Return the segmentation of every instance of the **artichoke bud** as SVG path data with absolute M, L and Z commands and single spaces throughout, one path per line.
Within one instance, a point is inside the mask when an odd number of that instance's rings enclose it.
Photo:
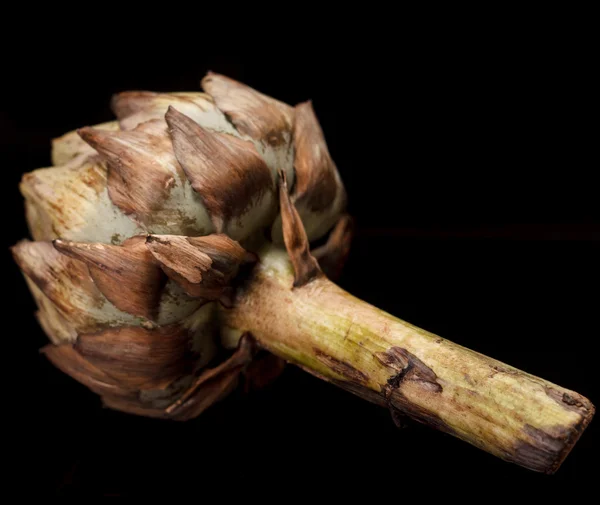
M 240 266 L 257 259 L 248 249 L 258 247 L 270 234 L 275 241 L 282 241 L 280 210 L 285 213 L 284 226 L 303 238 L 295 253 L 310 258 L 308 241 L 323 235 L 333 227 L 345 204 L 345 193 L 310 102 L 292 107 L 222 75 L 210 74 L 201 82 L 206 93 L 177 93 L 127 92 L 116 95 L 111 103 L 118 120 L 68 133 L 53 142 L 52 158 L 56 166 L 25 173 L 20 187 L 25 199 L 27 222 L 34 241 L 23 240 L 12 249 L 38 307 L 37 318 L 52 343 L 43 352 L 57 367 L 97 393 L 108 407 L 143 415 L 188 420 L 230 392 L 244 375 L 249 385 L 263 384 L 281 372 L 282 360 L 268 355 L 255 360 L 256 347 L 249 335 L 229 341 L 223 335 L 216 312 L 217 304 L 230 305 Z M 323 246 L 320 262 L 341 257 L 341 233 L 333 234 L 337 239 Z M 219 350 L 230 354 L 226 360 L 215 361 Z M 311 273 L 321 273 L 313 258 Z
M 22 240 L 11 249 L 38 306 L 37 319 L 51 341 L 42 351 L 54 365 L 102 397 L 105 406 L 137 415 L 183 420 L 194 418 L 242 384 L 246 390 L 264 386 L 281 372 L 285 359 L 324 379 L 365 399 L 456 436 L 505 459 L 539 471 L 554 473 L 594 415 L 594 406 L 582 396 L 431 334 L 350 295 L 325 277 L 339 275 L 352 235 L 352 219 L 345 213 L 346 193 L 310 100 L 292 107 L 226 77 L 210 73 L 201 82 L 206 93 L 174 93 L 128 92 L 115 96 L 112 105 L 119 121 L 69 132 L 53 143 L 53 166 L 24 175 L 21 185 L 28 224 L 34 241 Z M 325 243 L 314 249 L 314 241 L 330 233 Z M 258 262 L 241 275 L 243 263 Z

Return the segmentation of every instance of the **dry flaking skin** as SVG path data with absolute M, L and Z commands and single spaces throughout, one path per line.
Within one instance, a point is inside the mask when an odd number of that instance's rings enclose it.
M 406 416 L 458 437 L 505 460 L 548 474 L 556 471 L 594 415 L 594 405 L 580 395 L 442 339 L 351 296 L 332 282 L 340 273 L 350 249 L 353 221 L 345 212 L 347 196 L 311 101 L 291 106 L 222 75 L 210 73 L 201 81 L 205 92 L 156 93 L 144 90 L 119 93 L 111 103 L 118 120 L 70 132 L 53 141 L 52 166 L 24 174 L 20 187 L 25 200 L 26 219 L 33 239 L 21 241 L 11 249 L 38 306 L 37 319 L 51 342 L 42 351 L 60 369 L 100 395 L 105 406 L 137 415 L 180 420 L 192 419 L 243 383 L 246 390 L 270 383 L 288 361 L 360 397 L 389 409 L 394 419 Z M 324 245 L 311 246 L 325 236 Z

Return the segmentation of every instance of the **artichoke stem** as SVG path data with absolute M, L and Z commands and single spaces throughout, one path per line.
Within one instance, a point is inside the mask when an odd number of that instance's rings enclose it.
M 505 460 L 539 472 L 555 473 L 593 417 L 595 407 L 583 396 L 446 340 L 395 317 L 351 295 L 321 275 L 302 286 L 294 287 L 294 270 L 285 250 L 269 247 L 262 252 L 260 261 L 237 292 L 234 307 L 222 311 L 225 339 L 249 331 L 262 346 L 274 354 L 320 377 L 365 399 L 390 409 L 393 415 L 401 414 L 457 437 Z

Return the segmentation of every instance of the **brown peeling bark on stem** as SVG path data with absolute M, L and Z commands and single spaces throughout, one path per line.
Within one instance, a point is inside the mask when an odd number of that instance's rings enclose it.
M 221 309 L 224 327 L 251 333 L 262 347 L 313 374 L 376 404 L 389 408 L 394 418 L 408 417 L 461 439 L 503 459 L 539 472 L 552 473 L 557 470 L 593 417 L 595 408 L 588 399 L 576 393 L 448 341 L 382 311 L 354 297 L 337 286 L 323 275 L 316 276 L 309 282 L 291 287 L 298 258 L 272 246 L 260 253 L 260 261 L 238 292 L 233 309 Z

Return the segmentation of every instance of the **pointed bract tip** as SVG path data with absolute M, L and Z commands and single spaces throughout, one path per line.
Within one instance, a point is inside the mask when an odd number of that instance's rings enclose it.
M 299 103 L 294 107 L 298 108 L 303 107 L 305 108 L 309 108 L 314 110 L 314 106 L 313 101 L 312 99 L 308 99 Z
M 193 129 L 195 128 L 204 131 L 204 128 L 195 121 L 185 114 L 176 109 L 173 105 L 169 105 L 166 113 L 165 114 L 165 121 L 167 122 L 168 128 L 170 133 L 173 133 L 173 130 L 182 130 Z
M 165 114 L 165 119 L 169 127 L 169 129 L 172 129 L 175 124 L 174 124 L 181 116 L 185 116 L 185 115 L 177 110 L 173 105 L 169 105 Z
M 88 126 L 77 129 L 77 133 L 82 140 L 95 149 L 96 149 L 100 143 L 108 137 L 107 132 L 103 132 L 100 130 Z
M 20 261 L 22 253 L 23 248 L 26 247 L 26 244 L 31 242 L 27 239 L 23 239 L 10 246 L 9 249 L 14 260 L 20 267 Z
M 87 142 L 87 138 L 91 137 L 94 133 L 94 129 L 92 127 L 86 126 L 87 127 L 82 127 L 77 129 L 76 131 L 79 136 L 84 140 Z
M 119 118 L 126 115 L 135 113 L 139 107 L 136 107 L 136 103 L 131 99 L 141 98 L 145 98 L 149 99 L 157 95 L 156 93 L 149 91 L 135 91 L 131 90 L 129 91 L 124 91 L 113 94 L 110 100 L 110 109 Z

